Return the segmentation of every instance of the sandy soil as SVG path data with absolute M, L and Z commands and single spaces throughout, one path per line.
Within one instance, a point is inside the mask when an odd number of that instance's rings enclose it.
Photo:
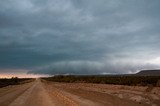
M 20 85 L 8 86 L 9 87 L 0 88 L 0 106 L 55 106 L 107 106 L 160 106 L 160 87 L 149 88 L 147 87 L 128 86 L 116 85 L 99 84 L 77 83 L 59 83 L 44 81 L 40 81 L 42 80 L 38 79 L 33 82 Z
M 56 88 L 60 90 L 63 94 L 64 91 L 73 95 L 79 96 L 79 98 L 82 98 L 88 100 L 93 101 L 99 104 L 99 105 L 120 106 L 139 106 L 137 105 L 144 106 L 160 106 L 160 87 L 148 87 L 132 86 L 116 85 L 104 84 L 100 84 L 82 83 L 54 83 L 48 82 L 47 86 L 48 85 L 52 86 L 54 89 Z

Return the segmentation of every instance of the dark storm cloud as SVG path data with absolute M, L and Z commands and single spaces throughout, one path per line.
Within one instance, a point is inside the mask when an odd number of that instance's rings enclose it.
M 159 12 L 160 8 L 160 4 L 159 0 L 134 0 L 130 1 L 124 0 L 99 0 L 101 1 L 93 0 L 44 0 L 46 1 L 40 0 L 7 0 L 3 1 L 0 1 L 0 68 L 4 69 L 7 68 L 20 68 L 32 70 L 33 73 L 43 73 L 52 74 L 65 73 L 84 74 L 113 73 L 126 73 L 135 72 L 140 69 L 157 68 L 159 67 L 158 62 L 160 63 L 159 57 L 160 35 L 160 16 Z

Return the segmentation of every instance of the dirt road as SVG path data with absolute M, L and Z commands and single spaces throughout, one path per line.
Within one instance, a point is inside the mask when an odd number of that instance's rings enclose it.
M 146 105 L 156 106 L 160 105 L 160 96 L 159 92 L 160 90 L 159 88 L 154 89 L 150 92 L 145 93 L 145 87 L 140 88 L 136 88 L 124 86 L 99 84 L 93 84 L 73 83 L 58 83 L 52 82 L 42 81 L 38 79 L 33 82 L 20 85 L 8 86 L 9 87 L 0 88 L 0 106 L 148 106 Z

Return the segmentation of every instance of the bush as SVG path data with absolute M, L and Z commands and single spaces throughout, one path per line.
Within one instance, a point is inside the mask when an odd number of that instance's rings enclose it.
M 10 85 L 15 85 L 23 83 L 28 81 L 32 79 L 30 78 L 23 78 L 13 77 L 9 79 L 3 78 L 5 79 L 0 79 L 0 88 L 3 87 Z
M 69 75 L 71 76 L 66 76 L 58 75 L 60 76 L 56 76 L 47 78 L 42 78 L 49 81 L 60 82 L 65 82 L 69 83 L 76 82 L 91 83 L 100 83 L 111 84 L 126 85 L 133 86 L 137 85 L 146 86 L 149 84 L 154 85 L 152 86 L 156 86 L 158 81 L 160 80 L 160 76 L 117 76 L 119 75 L 115 76 L 77 76 Z

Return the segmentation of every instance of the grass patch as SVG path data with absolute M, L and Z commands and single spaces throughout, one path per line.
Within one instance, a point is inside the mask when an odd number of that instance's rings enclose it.
M 33 81 L 35 79 L 29 78 L 23 78 L 13 77 L 9 79 L 3 78 L 4 79 L 0 79 L 0 88 L 3 87 L 10 85 L 16 85 L 25 83 Z
M 135 86 L 146 86 L 150 85 L 157 86 L 157 82 L 160 80 L 160 76 L 121 76 L 117 75 L 113 76 L 76 76 L 72 75 L 68 76 L 59 75 L 59 76 L 50 77 L 46 78 L 42 78 L 48 81 L 61 82 L 73 83 L 74 82 L 88 83 L 109 84 L 124 85 Z

